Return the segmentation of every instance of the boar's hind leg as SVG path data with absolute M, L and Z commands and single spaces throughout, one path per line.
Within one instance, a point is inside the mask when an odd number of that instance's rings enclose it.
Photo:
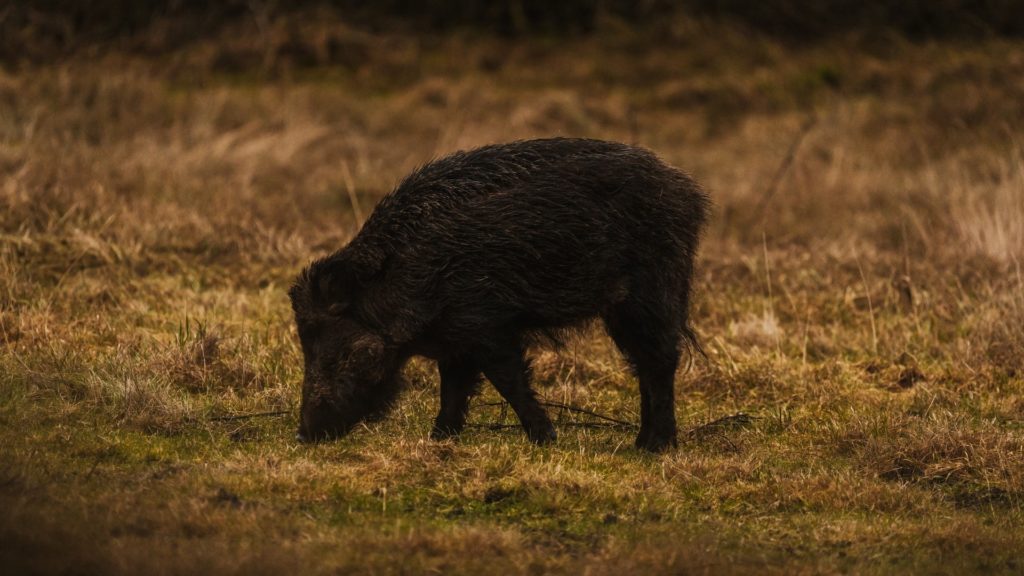
M 609 334 L 632 366 L 639 381 L 641 401 L 641 426 L 636 442 L 637 448 L 658 452 L 676 446 L 676 424 L 674 412 L 674 378 L 679 359 L 680 330 L 672 326 L 672 314 L 653 314 L 649 306 L 632 305 L 627 301 L 620 304 L 603 316 Z
M 480 371 L 476 363 L 464 358 L 438 361 L 440 377 L 440 409 L 430 436 L 435 439 L 442 439 L 457 435 L 462 431 L 465 425 L 470 398 L 480 381 Z
M 486 360 L 482 362 L 483 373 L 516 412 L 529 439 L 536 444 L 546 444 L 556 440 L 556 432 L 545 411 L 538 402 L 530 385 L 531 370 L 521 343 L 516 343 L 498 350 L 493 351 L 483 356 Z

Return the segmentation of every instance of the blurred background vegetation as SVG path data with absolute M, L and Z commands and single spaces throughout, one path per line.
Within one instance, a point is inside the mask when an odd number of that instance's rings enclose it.
M 840 33 L 861 29 L 897 33 L 916 39 L 952 38 L 1019 37 L 1024 35 L 1024 6 L 1017 0 L 878 0 L 870 2 L 855 0 L 766 0 L 758 2 L 739 0 L 568 0 L 557 2 L 542 0 L 505 0 L 486 3 L 469 0 L 383 0 L 371 3 L 354 0 L 299 0 L 287 2 L 275 0 L 230 0 L 212 3 L 201 0 L 168 0 L 144 2 L 129 0 L 101 0 L 87 3 L 70 0 L 15 1 L 0 11 L 0 57 L 9 62 L 53 59 L 83 48 L 116 45 L 150 50 L 171 49 L 212 36 L 226 26 L 242 19 L 311 11 L 330 12 L 359 27 L 417 32 L 445 32 L 458 29 L 494 33 L 509 37 L 544 35 L 588 35 L 619 24 L 640 26 L 659 39 L 671 39 L 674 20 L 680 16 L 735 23 L 784 40 L 807 43 Z

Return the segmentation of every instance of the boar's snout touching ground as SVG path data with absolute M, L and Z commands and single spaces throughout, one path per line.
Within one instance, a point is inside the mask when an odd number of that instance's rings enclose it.
M 352 317 L 346 315 L 344 302 L 327 303 L 322 289 L 330 287 L 331 279 L 326 271 L 312 268 L 295 284 L 290 293 L 305 364 L 298 438 L 303 441 L 319 441 L 343 435 L 359 423 L 384 414 L 399 391 L 398 369 L 383 340 Z M 319 271 L 320 278 L 311 275 Z
M 289 291 L 305 362 L 299 437 L 315 441 L 344 435 L 357 424 L 385 414 L 401 390 L 400 368 L 415 354 L 436 359 L 440 375 L 440 409 L 430 435 L 443 438 L 459 434 L 465 425 L 470 398 L 485 377 L 512 406 L 529 438 L 538 444 L 555 440 L 555 429 L 530 387 L 530 364 L 524 352 L 531 342 L 599 317 L 639 380 L 641 428 L 635 445 L 656 452 L 676 445 L 674 378 L 683 346 L 698 347 L 688 316 L 695 255 L 710 203 L 706 195 L 690 177 L 642 149 L 617 143 L 583 139 L 554 138 L 501 144 L 453 154 L 422 166 L 404 179 L 376 208 L 352 242 L 337 252 L 310 264 Z

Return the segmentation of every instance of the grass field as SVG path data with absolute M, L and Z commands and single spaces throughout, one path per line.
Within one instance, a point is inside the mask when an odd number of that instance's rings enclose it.
M 51 63 L 0 69 L 0 516 L 0 571 L 7 573 L 679 573 L 1020 573 L 1024 564 L 1024 43 L 1002 40 L 909 43 L 891 35 L 858 34 L 795 47 L 725 27 L 681 21 L 673 37 L 656 40 L 622 28 L 584 39 L 511 41 L 468 35 L 416 38 L 361 32 L 327 18 L 224 34 L 171 52 L 102 50 Z M 563 414 L 556 446 L 536 448 L 516 429 L 473 428 L 457 442 L 434 442 L 426 438 L 437 403 L 437 371 L 425 360 L 408 366 L 409 387 L 392 416 L 336 442 L 309 447 L 293 441 L 302 365 L 285 289 L 306 262 L 344 245 L 381 196 L 414 166 L 446 152 L 486 143 L 549 135 L 585 136 L 638 142 L 697 177 L 712 192 L 716 212 L 702 248 L 694 321 L 708 355 L 677 376 L 678 416 L 687 433 L 678 451 L 658 457 L 632 449 L 634 431 L 572 427 Z M 558 351 L 535 350 L 536 386 L 543 397 L 636 422 L 637 386 L 605 335 L 595 328 Z M 470 414 L 475 424 L 511 423 L 488 388 Z M 750 415 L 709 429 L 697 426 L 738 413 Z

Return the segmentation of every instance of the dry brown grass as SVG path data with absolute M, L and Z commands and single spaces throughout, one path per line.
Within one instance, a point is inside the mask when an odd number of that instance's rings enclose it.
M 0 559 L 7 570 L 45 572 L 566 573 L 1020 571 L 1024 541 L 1024 288 L 1019 264 L 1024 257 L 1024 45 L 999 39 L 968 45 L 841 39 L 802 49 L 681 21 L 674 40 L 658 47 L 629 29 L 589 39 L 514 43 L 484 38 L 416 38 L 367 34 L 326 18 L 275 23 L 257 34 L 245 27 L 169 55 L 143 56 L 111 52 L 43 67 L 0 71 L 0 505 Z M 756 416 L 749 424 L 690 439 L 677 453 L 657 458 L 634 452 L 628 432 L 564 427 L 558 445 L 538 450 L 513 431 L 470 430 L 460 442 L 433 443 L 425 437 L 436 400 L 436 375 L 426 361 L 409 366 L 412 386 L 391 418 L 326 446 L 293 445 L 293 416 L 222 420 L 218 416 L 292 409 L 301 369 L 284 290 L 294 273 L 310 258 L 341 246 L 379 198 L 410 168 L 446 151 L 491 142 L 554 134 L 637 140 L 708 184 L 717 212 L 703 249 L 696 322 L 709 356 L 677 379 L 681 418 L 687 427 L 740 411 Z M 538 386 L 544 397 L 635 420 L 636 386 L 605 336 L 589 331 L 558 353 L 537 350 Z M 755 211 L 808 118 L 815 118 L 762 214 Z M 498 422 L 500 409 L 480 405 L 473 421 Z M 324 53 L 341 45 L 350 61 Z

